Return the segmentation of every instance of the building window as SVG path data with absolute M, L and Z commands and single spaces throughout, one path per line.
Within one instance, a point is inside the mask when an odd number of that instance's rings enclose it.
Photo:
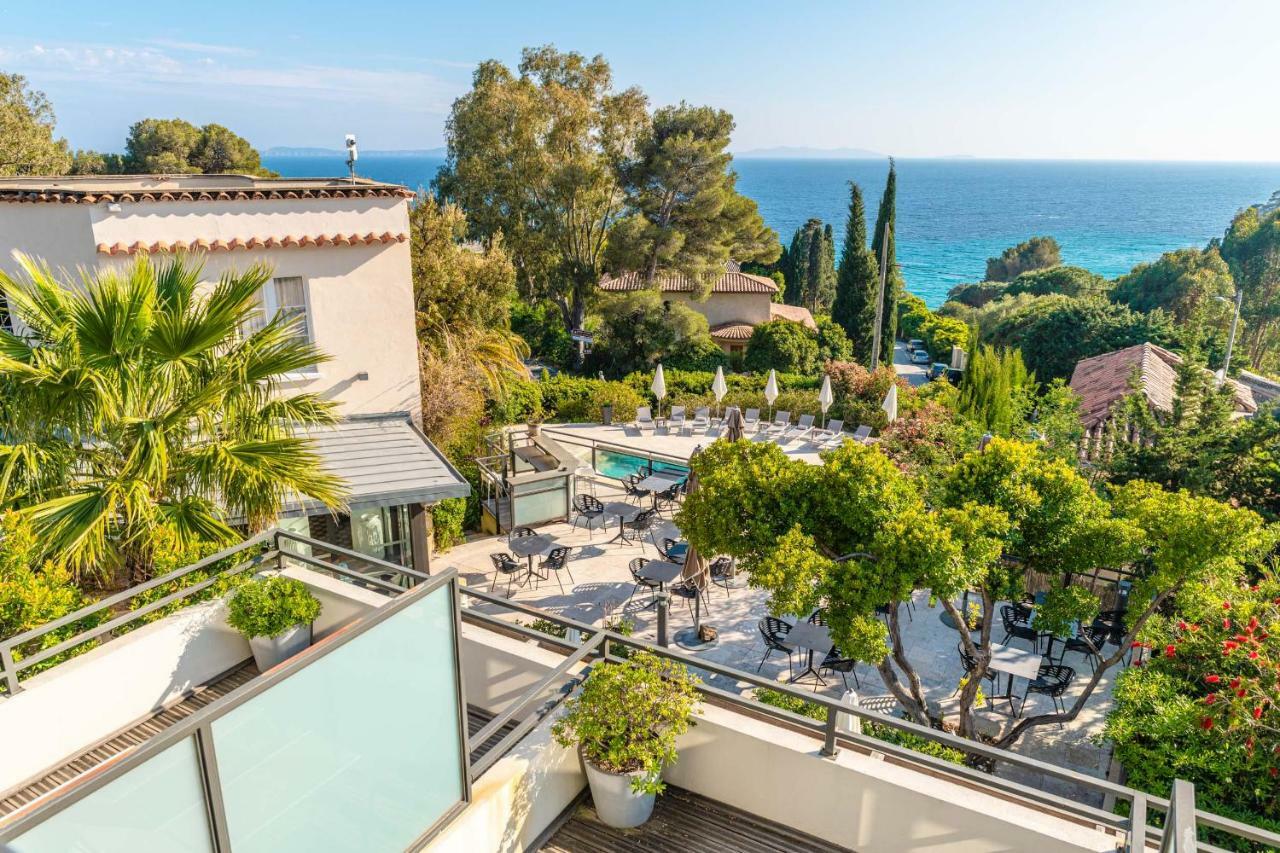
M 252 334 L 265 326 L 269 318 L 280 315 L 287 319 L 297 318 L 294 328 L 295 336 L 304 341 L 312 341 L 307 305 L 305 284 L 301 277 L 282 277 L 273 279 L 261 288 L 258 295 L 258 307 L 254 316 L 247 325 L 246 332 Z
M 408 506 L 403 506 L 385 507 L 354 511 L 351 515 L 351 536 L 353 550 L 396 564 L 406 566 L 412 566 L 412 549 L 410 535 Z

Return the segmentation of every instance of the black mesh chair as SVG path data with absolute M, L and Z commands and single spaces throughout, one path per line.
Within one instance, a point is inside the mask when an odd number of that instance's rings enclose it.
M 723 587 L 726 593 L 726 597 L 729 597 L 730 583 L 735 576 L 733 558 L 726 556 L 719 556 L 708 567 L 709 576 L 712 582 Z
M 536 535 L 535 531 L 531 528 L 526 526 L 521 526 L 512 529 L 508 538 L 512 540 Z
M 819 676 L 824 670 L 840 674 L 846 690 L 848 689 L 848 675 L 853 674 L 856 687 L 860 688 L 860 684 L 856 670 L 857 659 L 844 657 L 834 645 L 828 652 L 818 667 Z M 822 626 L 826 625 L 825 613 L 824 609 L 819 609 L 810 615 L 807 621 L 813 624 Z M 814 688 L 816 692 L 819 683 L 815 682 Z
M 630 602 L 641 588 L 647 588 L 651 594 L 651 602 L 656 601 L 656 592 L 661 586 L 661 582 L 643 577 L 640 572 L 649 561 L 647 558 L 638 557 L 631 560 L 628 567 L 634 583 L 633 590 L 626 603 Z
M 1075 670 L 1070 667 L 1049 663 L 1045 663 L 1040 666 L 1038 676 L 1029 682 L 1023 701 L 1019 708 L 1018 717 L 1022 716 L 1028 697 L 1032 693 L 1038 693 L 1049 696 L 1052 700 L 1056 709 L 1061 713 L 1065 713 L 1065 707 L 1062 698 L 1075 676 Z
M 512 594 L 512 588 L 516 575 L 527 568 L 524 564 L 516 560 L 514 556 L 506 552 L 498 552 L 490 555 L 495 571 L 493 582 L 490 587 L 492 592 L 500 575 L 506 575 L 508 579 L 507 597 L 510 598 Z
M 639 474 L 633 474 L 626 477 L 622 478 L 622 484 L 625 492 L 628 498 L 633 498 L 637 500 L 641 500 L 647 496 L 647 492 L 638 488 L 637 484 L 646 477 Z
M 1029 623 L 1029 611 L 1013 605 L 1005 605 L 1000 608 L 1001 619 L 1006 633 L 1001 643 L 1008 643 L 1011 638 L 1022 639 L 1030 641 L 1032 645 L 1032 651 L 1039 651 L 1039 633 L 1032 628 Z
M 683 598 L 688 606 L 692 615 L 695 599 L 702 595 L 704 612 L 710 614 L 709 592 L 709 584 L 706 569 L 699 576 L 682 579 L 676 583 L 668 587 L 668 591 L 675 597 Z
M 644 534 L 649 533 L 652 545 L 657 549 L 657 543 L 653 540 L 654 532 L 660 519 L 656 510 L 649 509 L 641 512 L 632 520 L 623 523 L 624 539 L 631 541 L 642 541 Z M 634 535 L 626 536 L 627 531 Z
M 668 488 L 656 493 L 654 497 L 655 503 L 655 508 L 660 512 L 669 512 L 678 507 L 684 484 L 681 481 L 673 484 Z
M 966 675 L 972 675 L 978 667 L 977 660 L 965 650 L 964 644 L 960 641 L 957 645 L 957 650 Z M 986 691 L 987 703 L 988 708 L 992 708 L 992 697 L 997 689 L 997 674 L 988 668 L 982 677 L 983 681 L 989 682 L 989 687 Z M 951 696 L 955 696 L 962 688 L 958 684 L 956 690 Z
M 540 563 L 540 568 L 545 573 L 554 572 L 562 593 L 564 589 L 560 576 L 561 569 L 570 575 L 571 584 L 576 583 L 567 567 L 567 558 L 570 550 L 567 546 L 554 547 Z
M 1080 626 L 1076 636 L 1064 641 L 1062 650 L 1058 657 L 1058 663 L 1062 664 L 1067 652 L 1077 652 L 1085 655 L 1091 667 L 1091 672 L 1096 670 L 1096 666 L 1101 660 L 1101 649 L 1107 639 L 1109 628 L 1096 623 L 1089 626 Z
M 604 515 L 603 506 L 599 500 L 592 495 L 579 493 L 575 496 L 574 503 L 575 515 L 572 527 L 576 529 L 578 522 L 585 520 L 589 535 L 589 539 L 593 537 L 593 522 Z
M 661 545 L 657 546 L 657 549 L 664 559 L 676 563 L 684 563 L 684 554 L 672 555 L 672 549 L 680 543 L 676 540 L 668 537 L 663 537 Z
M 792 658 L 793 650 L 784 644 L 785 638 L 792 628 L 788 623 L 774 617 L 766 617 L 757 624 L 766 648 L 765 653 L 757 669 L 758 673 L 770 654 L 777 652 L 786 653 L 788 660 L 788 670 L 790 675 L 792 668 Z

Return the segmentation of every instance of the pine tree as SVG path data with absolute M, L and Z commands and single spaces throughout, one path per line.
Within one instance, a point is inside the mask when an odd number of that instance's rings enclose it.
M 887 257 L 887 275 L 883 300 L 884 308 L 882 316 L 880 358 L 886 364 L 892 364 L 894 333 L 897 327 L 897 305 L 902 286 L 901 277 L 896 264 L 896 165 L 891 157 L 885 189 L 879 207 L 875 229 L 872 236 L 872 251 L 878 265 L 881 260 L 882 250 Z
M 860 189 L 854 182 L 849 182 L 850 192 L 849 212 L 838 271 L 831 317 L 844 328 L 854 347 L 854 357 L 859 363 L 867 364 L 870 358 L 875 311 L 874 303 L 878 285 L 875 258 L 867 247 L 864 200 Z

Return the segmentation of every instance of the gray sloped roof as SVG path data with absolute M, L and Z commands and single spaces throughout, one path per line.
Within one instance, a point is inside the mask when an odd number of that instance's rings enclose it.
M 308 430 L 328 471 L 344 480 L 349 491 L 348 506 L 352 510 L 412 503 L 434 503 L 447 498 L 469 496 L 470 485 L 404 413 L 351 416 L 332 426 Z M 283 515 L 311 514 L 328 511 L 318 504 L 308 501 L 301 504 L 292 501 Z

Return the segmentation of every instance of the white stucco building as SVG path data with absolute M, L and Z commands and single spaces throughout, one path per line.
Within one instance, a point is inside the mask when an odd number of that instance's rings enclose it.
M 317 438 L 331 469 L 353 483 L 351 514 L 334 518 L 317 507 L 293 507 L 293 525 L 315 537 L 408 564 L 426 565 L 428 541 L 423 505 L 469 493 L 466 483 L 419 431 L 421 402 L 408 237 L 408 190 L 401 186 L 356 179 L 266 179 L 236 175 L 181 175 L 0 178 L 0 270 L 18 273 L 14 252 L 22 252 L 70 273 L 128 265 L 141 253 L 198 252 L 209 282 L 225 272 L 263 262 L 275 271 L 260 295 L 265 317 L 280 311 L 303 316 L 307 336 L 331 358 L 314 371 L 290 376 L 291 390 L 312 392 L 339 402 L 346 421 Z
M 772 320 L 785 319 L 804 324 L 808 328 L 816 330 L 816 324 L 807 308 L 772 302 L 779 288 L 771 278 L 742 272 L 732 261 L 711 287 L 704 299 L 694 298 L 698 290 L 697 282 L 685 275 L 665 274 L 658 276 L 656 284 L 664 300 L 689 306 L 707 318 L 712 339 L 731 355 L 743 353 L 755 327 Z M 600 289 L 607 292 L 637 291 L 648 287 L 643 275 L 638 273 L 626 273 L 615 277 L 607 275 L 599 284 Z

